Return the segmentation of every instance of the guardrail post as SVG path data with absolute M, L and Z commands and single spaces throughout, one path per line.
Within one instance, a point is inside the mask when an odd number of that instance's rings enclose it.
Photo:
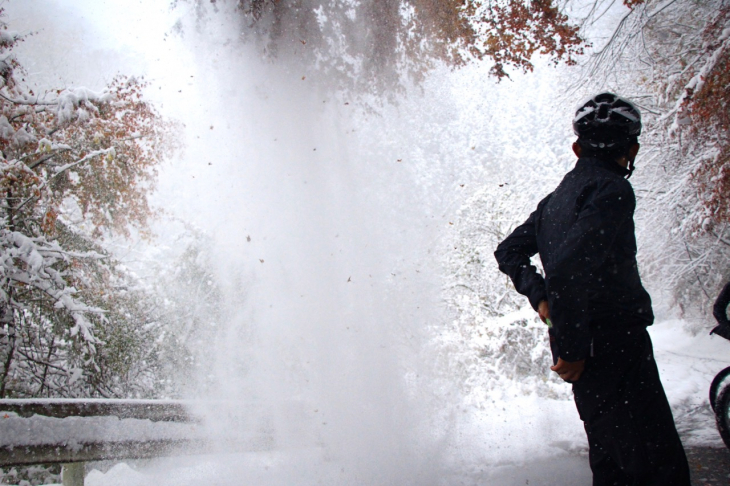
M 62 464 L 62 486 L 84 486 L 85 468 L 85 464 L 82 462 L 78 462 L 74 463 Z

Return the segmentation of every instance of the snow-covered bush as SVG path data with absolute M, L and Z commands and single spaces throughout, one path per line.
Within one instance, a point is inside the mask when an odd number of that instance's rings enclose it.
M 0 469 L 0 484 L 6 485 L 21 485 L 34 486 L 61 483 L 61 465 L 37 465 L 33 466 L 8 468 L 7 472 Z
M 442 344 L 440 355 L 445 365 L 459 376 L 465 393 L 476 404 L 488 403 L 489 394 L 513 390 L 526 394 L 533 393 L 552 398 L 567 398 L 568 390 L 549 368 L 552 364 L 546 325 L 541 322 L 525 298 L 516 292 L 510 279 L 499 271 L 493 253 L 497 246 L 521 220 L 526 218 L 525 208 L 534 198 L 529 190 L 520 187 L 512 188 L 504 184 L 491 184 L 478 191 L 463 205 L 454 224 L 454 236 L 446 258 L 446 284 L 445 293 L 452 320 L 451 325 L 441 334 Z

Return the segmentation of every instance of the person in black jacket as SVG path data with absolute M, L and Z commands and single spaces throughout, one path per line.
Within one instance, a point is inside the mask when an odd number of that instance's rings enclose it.
M 727 309 L 730 304 L 730 281 L 724 287 L 718 296 L 714 304 L 713 311 L 713 315 L 719 324 L 711 330 L 710 334 L 716 334 L 726 339 L 730 340 L 730 321 L 727 316 Z
M 633 171 L 641 127 L 640 112 L 633 104 L 611 93 L 602 93 L 590 99 L 578 109 L 572 125 L 578 138 L 572 147 L 579 160 L 554 191 L 542 200 L 526 222 L 516 228 L 498 247 L 495 254 L 500 270 L 510 276 L 518 292 L 526 296 L 543 321 L 548 324 L 554 365 L 551 369 L 572 386 L 576 405 L 587 434 L 594 486 L 613 485 L 690 485 L 689 467 L 659 376 L 647 327 L 653 323 L 651 299 L 641 283 L 636 260 L 637 251 L 633 218 L 636 200 L 628 179 Z M 544 270 L 544 278 L 529 259 L 538 253 Z

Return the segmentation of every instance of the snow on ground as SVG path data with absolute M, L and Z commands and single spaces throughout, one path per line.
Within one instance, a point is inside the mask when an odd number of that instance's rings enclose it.
M 502 389 L 493 391 L 494 403 L 468 404 L 453 409 L 460 415 L 446 422 L 447 434 L 436 433 L 442 442 L 436 446 L 436 458 L 423 457 L 423 471 L 408 484 L 418 484 L 581 485 L 589 484 L 591 476 L 586 454 L 587 447 L 583 431 L 572 401 L 543 399 L 535 395 L 524 395 L 518 386 L 505 383 Z M 249 485 L 307 484 L 403 484 L 402 478 L 397 483 L 387 474 L 372 470 L 350 469 L 350 465 L 339 460 L 338 452 L 325 445 L 254 452 L 166 458 L 117 464 L 104 472 L 94 469 L 87 474 L 87 486 L 166 486 L 237 485 L 244 481 Z M 722 447 L 707 400 L 709 384 L 716 373 L 730 364 L 730 342 L 702 333 L 694 336 L 687 332 L 682 320 L 664 320 L 650 328 L 660 372 L 680 430 L 687 446 L 705 445 Z
M 724 368 L 730 365 L 730 342 L 720 337 L 709 335 L 709 329 L 694 336 L 684 331 L 685 324 L 680 320 L 667 320 L 656 324 L 649 329 L 654 345 L 656 358 L 664 386 L 675 416 L 675 420 L 685 445 L 706 445 L 720 447 L 724 445 L 716 429 L 714 417 L 708 401 L 709 386 L 715 375 Z

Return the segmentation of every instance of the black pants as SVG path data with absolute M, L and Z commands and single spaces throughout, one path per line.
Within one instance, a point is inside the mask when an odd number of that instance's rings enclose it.
M 676 486 L 690 486 L 690 478 L 686 456 L 675 426 L 672 414 L 660 380 L 649 335 L 643 327 L 632 331 L 604 336 L 594 336 L 594 356 L 587 359 L 584 373 L 573 386 L 575 402 L 586 431 L 589 443 L 589 457 L 594 486 Z

